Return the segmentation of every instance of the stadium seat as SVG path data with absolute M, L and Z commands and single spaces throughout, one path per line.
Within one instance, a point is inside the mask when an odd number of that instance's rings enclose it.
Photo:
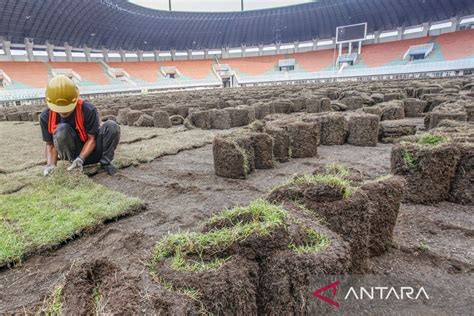
M 52 62 L 48 64 L 52 68 L 71 69 L 77 73 L 81 76 L 83 82 L 81 84 L 85 85 L 92 84 L 97 84 L 104 85 L 112 83 L 112 79 L 108 77 L 101 64 L 94 62 Z
M 0 62 L 0 68 L 9 76 L 12 81 L 12 85 L 8 88 L 43 88 L 47 85 L 48 79 L 48 68 L 47 64 L 40 62 Z
M 189 79 L 205 79 L 209 77 L 212 73 L 212 64 L 215 62 L 212 60 L 186 60 L 184 61 L 173 61 L 159 62 L 159 67 L 170 67 L 175 66 L 180 73 L 182 77 Z
M 273 56 L 265 56 L 242 58 L 235 58 L 225 59 L 222 61 L 231 66 L 231 68 L 239 74 L 245 76 L 257 76 L 267 74 L 271 72 L 276 72 L 277 70 L 278 61 L 283 58 L 282 55 L 277 55 Z
M 333 64 L 334 56 L 334 50 L 330 49 L 331 50 L 324 50 L 311 52 L 297 53 L 287 55 L 265 56 L 255 57 L 237 58 L 225 59 L 224 61 L 231 66 L 233 70 L 237 71 L 240 75 L 247 76 L 259 76 L 274 73 L 278 71 L 278 63 L 280 59 L 292 58 L 296 60 L 295 72 L 314 72 L 324 70 L 328 68 Z
M 376 67 L 387 66 L 394 63 L 403 61 L 403 56 L 410 47 L 410 46 L 428 43 L 432 40 L 432 37 L 423 37 L 414 39 L 390 42 L 373 45 L 368 45 L 362 46 L 362 51 L 360 56 L 363 63 L 368 67 Z
M 332 49 L 328 49 L 324 50 L 311 52 L 299 53 L 292 55 L 296 59 L 297 65 L 301 69 L 308 72 L 315 72 L 325 70 L 330 67 L 334 62 L 337 57 L 337 53 Z
M 207 79 L 211 73 L 213 60 L 192 60 L 190 61 L 176 61 L 154 62 L 147 61 L 145 62 L 114 62 L 108 63 L 109 66 L 115 68 L 122 68 L 134 79 L 149 82 L 155 82 L 163 77 L 160 73 L 161 67 L 176 67 L 179 72 L 184 79 Z
M 440 45 L 442 54 L 446 60 L 451 60 L 460 59 L 468 57 L 474 56 L 474 30 L 467 30 L 463 31 L 444 34 L 436 38 L 436 42 Z
M 112 62 L 108 63 L 109 66 L 115 68 L 121 68 L 127 72 L 131 77 L 133 79 L 148 82 L 156 82 L 159 77 L 159 66 L 157 62 L 143 61 L 145 62 Z

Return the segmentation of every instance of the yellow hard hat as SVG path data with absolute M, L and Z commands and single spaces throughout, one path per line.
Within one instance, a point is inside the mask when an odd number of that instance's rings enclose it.
M 46 89 L 46 101 L 49 108 L 51 110 L 58 113 L 67 113 L 72 111 L 75 109 L 79 95 L 79 91 L 77 87 L 73 81 L 64 75 L 58 75 L 50 80 Z

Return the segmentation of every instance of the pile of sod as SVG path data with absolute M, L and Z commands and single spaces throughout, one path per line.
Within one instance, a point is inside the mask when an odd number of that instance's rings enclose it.
M 193 272 L 219 269 L 227 260 L 231 259 L 232 255 L 222 257 L 218 255 L 226 252 L 233 243 L 243 241 L 252 235 L 260 237 L 270 236 L 279 228 L 286 229 L 291 222 L 287 211 L 282 208 L 267 201 L 259 199 L 254 201 L 247 206 L 225 210 L 211 217 L 205 224 L 204 232 L 184 232 L 168 235 L 157 243 L 152 255 L 152 266 L 166 259 L 171 259 L 170 266 L 173 270 Z M 301 245 L 290 242 L 287 248 L 299 253 L 318 252 L 328 246 L 329 241 L 327 237 L 308 227 L 301 225 L 308 242 Z
M 130 213 L 140 208 L 142 203 L 139 199 L 127 197 L 123 194 L 109 190 L 103 186 L 95 183 L 85 175 L 77 173 L 69 173 L 62 169 L 58 169 L 52 176 L 36 181 L 17 193 L 0 195 L 0 266 L 20 261 L 24 257 L 30 253 L 44 249 L 50 248 L 76 236 L 86 229 L 90 229 L 106 220 Z
M 341 192 L 343 198 L 350 198 L 354 193 L 357 188 L 353 182 L 349 178 L 350 172 L 345 166 L 334 164 L 325 166 L 324 173 L 318 173 L 311 175 L 305 175 L 297 176 L 283 184 L 279 185 L 275 187 L 270 191 L 269 196 L 281 189 L 304 185 L 318 184 L 323 185 L 336 189 Z
M 280 293 L 288 293 L 296 288 L 294 297 L 300 297 L 299 286 L 303 287 L 307 293 L 307 286 L 302 277 L 295 277 L 290 284 L 286 283 L 293 275 L 280 266 L 286 262 L 300 266 L 313 272 L 321 262 L 314 254 L 325 250 L 333 241 L 322 226 L 312 221 L 296 208 L 290 205 L 276 205 L 259 198 L 248 205 L 225 210 L 216 214 L 202 224 L 201 228 L 195 232 L 182 232 L 168 235 L 159 240 L 152 252 L 149 264 L 149 271 L 154 281 L 172 293 L 179 294 L 179 300 L 183 300 L 183 295 L 194 301 L 199 313 L 220 315 L 230 311 L 234 314 L 255 314 L 257 310 L 257 297 L 266 295 L 264 290 L 275 284 L 275 275 L 282 279 L 278 284 Z M 297 269 L 300 276 L 305 273 Z M 275 301 L 270 294 L 268 300 Z M 288 292 L 280 288 L 289 288 Z
M 176 270 L 195 271 L 199 271 L 211 269 L 216 269 L 223 265 L 231 257 L 221 258 L 216 258 L 208 263 L 202 258 L 205 253 L 221 253 L 233 243 L 243 240 L 253 234 L 262 236 L 269 235 L 275 228 L 286 224 L 287 215 L 285 211 L 262 200 L 258 200 L 245 207 L 239 207 L 220 213 L 222 214 L 214 215 L 206 224 L 224 226 L 205 232 L 184 232 L 169 235 L 157 243 L 153 253 L 152 261 L 153 265 L 167 258 L 172 258 L 171 267 Z M 198 260 L 188 260 L 184 259 L 189 255 L 197 255 Z

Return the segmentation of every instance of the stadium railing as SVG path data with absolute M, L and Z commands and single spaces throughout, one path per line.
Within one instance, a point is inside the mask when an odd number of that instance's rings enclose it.
M 222 83 L 216 79 L 217 80 L 207 79 L 201 80 L 192 80 L 182 81 L 178 80 L 162 81 L 156 83 L 142 84 L 138 86 L 132 86 L 120 84 L 116 85 L 90 86 L 84 86 L 80 88 L 81 94 L 85 96 L 92 95 L 108 94 L 112 93 L 141 92 L 168 89 L 181 89 L 207 87 L 219 87 Z M 35 99 L 44 98 L 44 89 L 38 89 L 23 89 L 1 90 L 0 93 L 0 102 Z

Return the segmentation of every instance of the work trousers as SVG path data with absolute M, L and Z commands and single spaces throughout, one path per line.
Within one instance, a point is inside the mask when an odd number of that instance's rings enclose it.
M 118 124 L 112 120 L 108 120 L 101 126 L 96 137 L 96 148 L 86 159 L 84 165 L 96 164 L 100 162 L 103 165 L 107 165 L 111 163 L 114 158 L 114 153 L 119 142 L 120 138 L 120 128 Z M 84 145 L 81 141 L 78 134 L 70 124 L 59 123 L 53 136 L 53 142 L 61 160 L 65 160 L 72 161 L 78 157 Z

